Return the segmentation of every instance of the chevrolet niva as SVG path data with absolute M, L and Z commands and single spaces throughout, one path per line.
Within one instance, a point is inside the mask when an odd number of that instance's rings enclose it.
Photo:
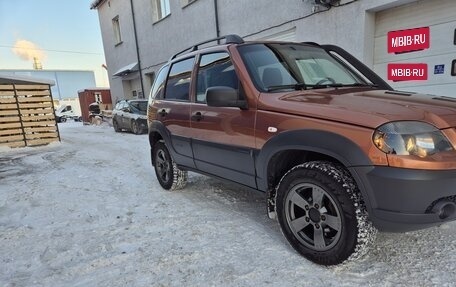
M 295 250 L 317 264 L 332 265 L 362 257 L 374 241 L 377 230 L 398 232 L 421 229 L 453 220 L 456 216 L 456 99 L 445 97 L 395 91 L 382 79 L 362 63 L 340 47 L 313 43 L 246 41 L 235 34 L 197 44 L 173 56 L 160 70 L 151 89 L 148 107 L 148 121 L 151 158 L 158 181 L 164 189 L 182 189 L 187 182 L 187 171 L 193 171 L 231 181 L 246 187 L 266 193 L 269 217 L 277 219 L 285 237 Z M 226 42 L 209 47 L 200 47 L 221 38 Z

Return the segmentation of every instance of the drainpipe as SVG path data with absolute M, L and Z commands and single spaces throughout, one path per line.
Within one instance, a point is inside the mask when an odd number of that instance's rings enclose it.
M 145 98 L 142 73 L 141 64 L 140 58 L 138 41 L 137 34 L 134 9 L 133 2 L 133 0 L 130 0 L 132 16 L 133 24 L 134 34 L 136 49 L 137 58 L 139 74 L 140 79 L 140 83 L 142 95 L 143 98 Z
M 214 5 L 215 19 L 216 35 L 217 38 L 220 37 L 219 21 L 218 12 L 218 1 L 216 0 L 214 0 Z M 218 39 L 217 41 L 218 45 L 220 42 Z

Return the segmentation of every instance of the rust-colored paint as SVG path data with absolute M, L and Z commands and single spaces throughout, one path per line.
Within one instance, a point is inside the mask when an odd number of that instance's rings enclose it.
M 240 146 L 255 149 L 254 125 L 256 113 L 254 109 L 251 109 L 244 111 L 237 108 L 227 108 L 209 107 L 204 104 L 192 104 L 192 114 L 200 111 L 204 119 L 200 121 L 191 120 L 192 138 L 204 141 L 235 146 Z
M 186 57 L 199 54 L 221 51 L 228 51 L 232 57 L 236 72 L 241 82 L 248 105 L 248 111 L 235 108 L 216 108 L 194 102 L 195 92 L 194 80 L 190 88 L 190 101 L 185 103 L 159 100 L 149 102 L 155 104 L 149 106 L 149 120 L 161 120 L 174 135 L 229 145 L 251 148 L 260 150 L 266 142 L 279 133 L 284 131 L 304 129 L 322 130 L 340 135 L 355 143 L 370 159 L 374 165 L 400 167 L 412 169 L 430 169 L 435 170 L 456 169 L 456 151 L 441 153 L 427 157 L 387 155 L 374 145 L 372 138 L 375 128 L 392 121 L 420 121 L 428 123 L 443 131 L 452 144 L 456 149 L 456 101 L 419 94 L 404 94 L 370 88 L 352 87 L 331 88 L 277 93 L 260 93 L 255 87 L 235 45 L 217 45 L 219 46 L 187 54 Z M 160 117 L 156 112 L 163 108 L 168 108 L 170 113 L 175 113 L 172 121 Z M 199 122 L 190 120 L 194 111 L 201 111 L 205 119 Z M 197 69 L 195 65 L 191 78 L 196 76 Z
M 160 120 L 170 131 L 172 135 L 179 136 L 189 138 L 192 136 L 190 125 L 190 102 L 173 101 L 169 101 L 155 100 L 155 106 L 149 105 L 149 116 L 155 115 L 155 119 Z M 164 108 L 167 114 L 163 116 L 160 113 Z

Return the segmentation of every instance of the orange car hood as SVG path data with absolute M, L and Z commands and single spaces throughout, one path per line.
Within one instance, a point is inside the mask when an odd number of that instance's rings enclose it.
M 392 91 L 378 90 L 367 88 L 345 88 L 331 88 L 315 90 L 298 91 L 285 93 L 261 93 L 259 100 L 258 109 L 263 110 L 274 111 L 353 124 L 371 128 L 375 128 L 387 122 L 405 120 L 413 120 L 427 122 L 441 129 L 452 127 L 456 127 L 456 99 L 422 94 L 414 94 Z

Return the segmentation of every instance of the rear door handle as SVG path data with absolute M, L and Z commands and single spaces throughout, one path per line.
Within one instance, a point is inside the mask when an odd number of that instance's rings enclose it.
M 191 119 L 194 121 L 200 121 L 204 118 L 201 112 L 197 111 L 199 112 L 194 112 L 192 115 Z

